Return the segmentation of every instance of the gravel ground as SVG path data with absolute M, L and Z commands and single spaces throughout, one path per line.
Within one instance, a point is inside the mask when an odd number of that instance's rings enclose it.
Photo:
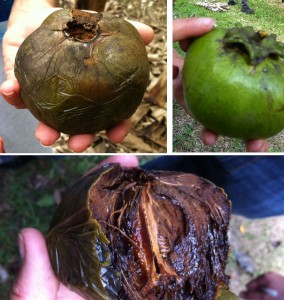
M 250 220 L 239 216 L 232 216 L 229 230 L 231 249 L 227 269 L 227 274 L 230 274 L 231 278 L 230 289 L 237 294 L 244 289 L 246 283 L 256 276 L 269 271 L 273 271 L 284 275 L 284 217 L 275 217 L 271 218 Z

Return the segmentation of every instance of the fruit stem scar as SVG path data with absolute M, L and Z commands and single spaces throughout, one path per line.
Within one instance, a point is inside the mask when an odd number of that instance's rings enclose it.
M 102 13 L 90 13 L 78 10 L 72 10 L 71 15 L 72 15 L 72 19 L 65 23 L 62 30 L 65 36 L 69 39 L 80 42 L 90 42 L 97 38 L 100 34 L 99 23 L 103 17 Z

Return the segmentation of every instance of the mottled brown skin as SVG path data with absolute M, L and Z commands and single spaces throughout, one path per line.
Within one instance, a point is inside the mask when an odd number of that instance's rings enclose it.
M 112 291 L 100 289 L 100 299 L 167 299 L 214 300 L 219 294 L 218 289 L 226 290 L 229 278 L 225 273 L 225 269 L 229 246 L 227 236 L 230 213 L 230 203 L 223 190 L 206 180 L 191 174 L 168 172 L 147 172 L 138 168 L 123 168 L 118 165 L 108 165 L 84 178 L 72 187 L 60 206 L 53 221 L 47 238 L 49 251 L 53 266 L 60 280 L 91 299 L 97 292 L 90 288 L 93 278 L 85 276 L 89 281 L 88 288 L 80 276 L 89 272 L 92 265 L 86 253 L 76 254 L 74 249 L 81 249 L 81 242 L 65 237 L 64 231 L 68 228 L 68 232 L 72 236 L 72 225 L 75 229 L 76 236 L 80 235 L 85 238 L 87 232 L 78 234 L 79 222 L 91 227 L 92 220 L 96 220 L 100 227 L 102 240 L 110 242 L 102 242 L 97 238 L 94 246 L 88 246 L 89 241 L 84 241 L 84 249 L 104 248 L 110 259 L 104 266 L 106 273 L 104 280 L 110 276 L 115 284 Z M 83 262 L 70 264 L 68 251 L 72 253 L 72 257 L 84 257 Z M 88 221 L 77 214 L 82 211 L 89 212 Z M 88 266 L 75 272 L 73 264 Z M 54 253 L 59 253 L 59 258 L 56 262 Z M 76 244 L 68 245 L 68 240 L 72 240 Z M 99 264 L 97 260 L 96 271 Z
M 110 128 L 119 122 L 129 118 L 135 111 L 142 99 L 149 80 L 149 64 L 144 44 L 139 34 L 133 25 L 126 21 L 106 13 L 93 14 L 76 10 L 63 9 L 55 12 L 48 17 L 39 28 L 24 41 L 17 54 L 15 62 L 15 74 L 21 86 L 21 96 L 26 106 L 36 118 L 57 131 L 69 134 L 80 134 L 93 133 Z

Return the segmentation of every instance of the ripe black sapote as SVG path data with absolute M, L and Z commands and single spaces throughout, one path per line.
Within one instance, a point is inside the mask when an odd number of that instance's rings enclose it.
M 143 98 L 149 79 L 149 64 L 144 44 L 138 32 L 133 25 L 122 19 L 106 13 L 91 13 L 78 10 L 61 9 L 51 14 L 38 29 L 28 36 L 20 47 L 16 57 L 15 66 L 15 74 L 21 86 L 21 96 L 26 106 L 37 119 L 58 131 L 70 134 L 92 133 L 112 127 L 118 122 L 128 118 L 133 114 Z
M 172 172 L 146 171 L 138 168 L 124 168 L 117 164 L 106 165 L 81 179 L 69 189 L 56 211 L 47 235 L 48 250 L 54 272 L 61 282 L 82 295 L 87 299 L 112 299 L 135 300 L 144 299 L 155 300 L 159 299 L 216 300 L 228 300 L 239 299 L 228 290 L 229 277 L 225 273 L 225 269 L 229 246 L 227 235 L 231 208 L 230 202 L 223 190 L 205 179 L 191 174 Z
M 243 27 L 239 25 L 231 29 L 217 28 L 195 40 L 189 47 L 185 61 L 183 72 L 184 88 L 184 93 L 187 105 L 196 120 L 212 131 L 226 136 L 239 138 L 247 140 L 267 138 L 276 134 L 284 128 L 284 44 L 278 41 L 275 35 L 261 31 L 255 32 L 251 26 Z

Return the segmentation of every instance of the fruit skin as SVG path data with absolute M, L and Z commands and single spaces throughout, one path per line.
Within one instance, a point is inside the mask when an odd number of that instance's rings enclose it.
M 128 118 L 133 114 L 141 101 L 149 81 L 149 64 L 144 44 L 137 30 L 129 22 L 106 13 L 98 14 L 92 14 L 78 10 L 61 9 L 51 14 L 36 31 L 31 34 L 22 44 L 17 54 L 15 64 L 15 74 L 21 86 L 21 95 L 24 102 L 27 107 L 37 119 L 58 131 L 69 134 L 79 134 L 92 133 L 112 127 L 119 122 Z M 98 30 L 93 39 L 88 36 L 89 41 L 83 41 L 67 35 L 65 31 L 67 22 L 72 22 L 72 16 L 78 16 L 78 20 L 87 23 L 87 26 L 93 26 L 94 31 Z
M 262 62 L 253 65 L 247 62 L 249 59 L 247 54 L 242 54 L 240 50 L 225 50 L 223 39 L 228 30 L 220 28 L 221 29 L 214 29 L 207 34 L 195 40 L 191 45 L 188 50 L 183 69 L 184 91 L 187 106 L 195 118 L 207 128 L 215 132 L 223 135 L 247 140 L 268 138 L 280 132 L 284 127 L 284 61 L 280 57 L 278 60 L 267 57 Z

